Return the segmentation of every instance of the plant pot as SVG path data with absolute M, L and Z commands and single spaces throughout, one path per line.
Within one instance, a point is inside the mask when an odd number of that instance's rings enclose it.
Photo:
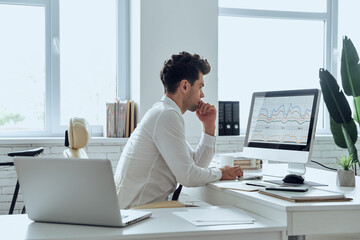
M 355 172 L 352 170 L 348 170 L 341 169 L 337 170 L 337 185 L 343 187 L 355 187 Z

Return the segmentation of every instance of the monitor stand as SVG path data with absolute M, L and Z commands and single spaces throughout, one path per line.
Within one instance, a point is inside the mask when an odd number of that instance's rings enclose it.
M 300 176 L 304 175 L 306 171 L 306 167 L 305 164 L 301 163 L 288 163 L 288 169 L 287 171 L 291 174 L 295 174 Z
M 263 165 L 262 172 L 264 176 L 276 177 L 280 178 L 284 178 L 286 175 L 291 174 L 295 174 L 301 176 L 305 174 L 306 170 L 305 164 L 299 163 L 288 163 L 286 169 L 286 166 L 282 167 L 281 168 L 274 171 L 274 169 L 270 170 L 272 171 L 270 172 L 267 170 L 269 165 L 268 160 L 263 160 Z

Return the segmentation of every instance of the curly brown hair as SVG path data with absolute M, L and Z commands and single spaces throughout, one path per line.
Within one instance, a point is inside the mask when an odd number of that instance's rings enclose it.
M 209 62 L 205 59 L 201 58 L 198 54 L 191 54 L 184 51 L 177 54 L 172 55 L 170 59 L 166 60 L 162 69 L 160 73 L 160 77 L 162 82 L 164 86 L 165 93 L 175 93 L 181 80 L 186 79 L 192 86 L 195 81 L 199 79 L 199 71 L 204 75 L 209 73 L 211 69 Z

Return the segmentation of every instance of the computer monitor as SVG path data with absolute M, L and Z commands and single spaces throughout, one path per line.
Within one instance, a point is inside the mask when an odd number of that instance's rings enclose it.
M 243 152 L 243 156 L 247 157 L 288 163 L 288 172 L 297 175 L 304 175 L 306 170 L 305 166 L 311 159 L 312 148 L 314 140 L 317 122 L 318 111 L 321 93 L 319 89 L 305 89 L 301 90 L 274 91 L 264 92 L 253 92 Z

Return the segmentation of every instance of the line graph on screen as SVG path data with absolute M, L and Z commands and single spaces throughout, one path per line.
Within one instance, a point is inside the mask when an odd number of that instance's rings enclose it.
M 281 143 L 286 144 L 295 144 L 306 145 L 308 139 L 307 138 L 310 124 L 312 109 L 313 96 L 303 96 L 299 97 L 256 98 L 254 105 L 253 114 L 251 118 L 250 135 L 250 141 L 254 142 Z

